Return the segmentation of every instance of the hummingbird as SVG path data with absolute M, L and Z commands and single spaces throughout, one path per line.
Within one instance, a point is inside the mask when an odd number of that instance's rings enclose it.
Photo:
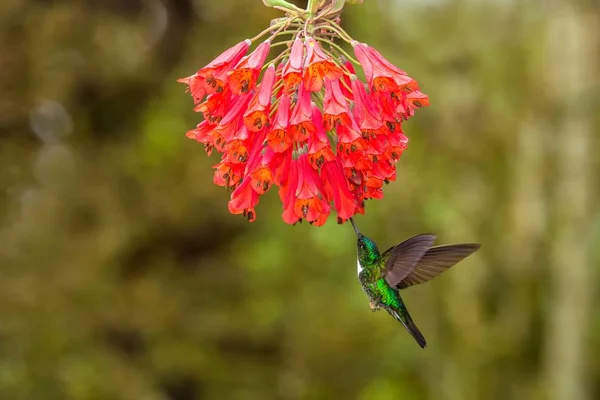
M 420 234 L 407 239 L 381 253 L 373 240 L 360 233 L 352 217 L 349 219 L 357 235 L 357 268 L 358 278 L 362 288 L 368 297 L 371 310 L 376 311 L 381 308 L 385 309 L 390 315 L 400 322 L 413 337 L 422 349 L 426 347 L 426 340 L 413 321 L 400 294 L 400 290 L 429 281 L 473 253 L 480 248 L 480 244 L 470 243 L 433 246 L 436 236 L 432 234 Z

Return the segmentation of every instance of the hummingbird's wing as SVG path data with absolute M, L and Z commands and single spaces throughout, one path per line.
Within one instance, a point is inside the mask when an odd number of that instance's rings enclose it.
M 387 283 L 393 287 L 397 285 L 411 273 L 419 261 L 431 247 L 435 240 L 435 236 L 431 234 L 421 234 L 410 238 L 385 251 L 382 256 L 385 263 L 385 268 L 384 277 Z
M 400 282 L 395 286 L 399 289 L 404 289 L 408 287 L 429 281 L 451 267 L 470 255 L 480 248 L 481 244 L 455 244 L 451 245 L 446 245 L 431 247 L 418 262 L 412 271 Z

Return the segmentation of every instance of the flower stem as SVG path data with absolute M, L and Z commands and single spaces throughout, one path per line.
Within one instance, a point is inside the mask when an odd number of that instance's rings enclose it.
M 316 40 L 326 43 L 333 47 L 334 47 L 352 62 L 358 65 L 360 65 L 360 63 L 351 56 L 344 50 L 339 46 L 333 42 L 327 39 L 325 39 L 321 37 L 316 37 Z
M 297 34 L 298 31 L 296 30 L 282 30 L 271 36 L 270 39 L 274 39 L 276 36 L 289 35 L 293 35 Z
M 308 0 L 308 3 L 306 11 L 308 11 L 310 17 L 315 16 L 319 8 L 319 6 L 320 0 Z
M 290 40 L 288 41 L 283 41 L 272 44 L 271 43 L 271 48 L 278 46 L 285 45 L 289 45 L 294 42 L 292 41 L 294 40 Z
M 252 43 L 253 42 L 268 33 L 274 30 L 277 30 L 283 27 L 288 21 L 286 20 L 273 25 L 259 33 L 254 38 L 250 39 Z
M 318 92 L 314 94 L 313 95 L 313 101 L 322 109 L 323 107 L 324 97 L 322 93 L 323 92 Z
M 305 12 L 307 15 L 307 17 L 303 31 L 305 36 L 312 35 L 314 28 L 314 19 L 319 9 L 320 4 L 320 0 L 308 0 L 307 8 Z
M 349 43 L 351 43 L 354 39 L 347 33 L 338 25 L 333 21 L 328 19 L 324 19 L 322 20 L 328 22 L 328 24 L 320 25 L 317 27 L 323 29 L 328 29 L 337 33 L 340 37 L 341 38 Z

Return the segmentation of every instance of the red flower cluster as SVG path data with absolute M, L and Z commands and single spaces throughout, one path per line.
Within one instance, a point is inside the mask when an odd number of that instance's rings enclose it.
M 214 184 L 233 189 L 228 209 L 234 214 L 243 214 L 253 221 L 259 197 L 275 185 L 279 187 L 279 195 L 283 203 L 283 218 L 286 223 L 294 224 L 302 219 L 319 226 L 325 223 L 333 207 L 341 223 L 357 213 L 364 213 L 364 200 L 383 197 L 382 185 L 396 179 L 395 164 L 409 142 L 402 130 L 401 123 L 414 114 L 415 108 L 428 105 L 428 97 L 420 92 L 415 81 L 368 45 L 352 41 L 352 46 L 366 78 L 366 84 L 359 80 L 351 63 L 345 59 L 321 48 L 316 37 L 298 35 L 285 52 L 283 62 L 264 66 L 271 47 L 270 40 L 262 42 L 247 56 L 251 43 L 249 39 L 232 47 L 194 74 L 179 81 L 187 84 L 196 105 L 195 110 L 203 114 L 204 120 L 186 135 L 204 144 L 209 155 L 213 149 L 222 154 L 220 162 L 215 165 Z

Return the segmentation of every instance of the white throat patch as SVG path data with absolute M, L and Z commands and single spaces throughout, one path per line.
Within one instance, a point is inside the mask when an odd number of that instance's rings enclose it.
M 361 264 L 359 259 L 357 257 L 357 273 L 359 276 L 360 272 L 364 269 L 363 268 Z

